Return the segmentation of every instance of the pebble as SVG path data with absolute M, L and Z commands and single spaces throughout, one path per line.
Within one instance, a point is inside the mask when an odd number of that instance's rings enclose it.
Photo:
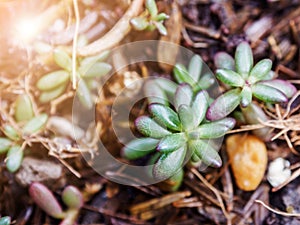
M 255 190 L 262 180 L 267 166 L 267 150 L 264 142 L 260 140 L 260 139 L 253 135 L 236 134 L 229 136 L 226 140 L 226 149 L 230 160 L 233 173 L 237 186 L 242 190 L 247 191 L 251 191 Z
M 291 175 L 291 170 L 289 169 L 290 163 L 289 161 L 279 157 L 270 163 L 269 166 L 268 171 L 267 178 L 269 182 L 273 187 L 277 187 L 284 183 Z

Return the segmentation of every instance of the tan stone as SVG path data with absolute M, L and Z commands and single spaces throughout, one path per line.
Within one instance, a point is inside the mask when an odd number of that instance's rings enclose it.
M 246 191 L 250 191 L 255 190 L 260 183 L 264 176 L 265 171 L 267 166 L 267 150 L 264 142 L 255 136 L 247 134 L 236 134 L 229 136 L 226 140 L 226 148 L 229 158 L 237 186 L 241 189 Z

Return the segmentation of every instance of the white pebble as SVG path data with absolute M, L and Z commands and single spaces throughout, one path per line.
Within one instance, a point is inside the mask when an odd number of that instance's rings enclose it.
M 291 175 L 291 170 L 289 169 L 290 163 L 289 161 L 279 157 L 270 163 L 267 175 L 267 179 L 269 182 L 273 187 L 277 187 L 279 186 L 287 180 Z

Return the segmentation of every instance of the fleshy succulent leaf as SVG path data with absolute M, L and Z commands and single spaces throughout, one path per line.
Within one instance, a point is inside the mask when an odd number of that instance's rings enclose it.
M 170 108 L 167 106 L 160 104 L 153 104 L 149 105 L 149 111 L 153 117 L 153 119 L 159 123 L 159 124 L 168 128 L 172 130 L 179 131 L 181 130 L 180 121 L 177 114 Z
M 194 80 L 190 75 L 185 66 L 181 64 L 176 64 L 173 70 L 174 76 L 176 80 L 179 84 L 183 83 L 187 83 L 193 86 L 196 84 L 197 80 Z
M 178 110 L 180 105 L 188 105 L 188 107 L 191 103 L 193 98 L 193 92 L 191 86 L 189 84 L 183 83 L 185 84 L 180 84 L 176 90 L 175 95 L 174 105 L 176 110 L 177 112 Z
M 153 17 L 154 20 L 159 21 L 163 21 L 169 18 L 169 15 L 168 15 L 164 13 L 160 13 L 156 16 L 155 17 L 154 19 Z
M 218 120 L 225 117 L 231 113 L 239 104 L 241 99 L 240 92 L 242 91 L 238 88 L 229 91 L 220 96 L 216 99 L 214 101 L 210 106 L 207 111 L 206 116 L 209 120 Z
M 25 124 L 22 130 L 24 134 L 28 135 L 33 134 L 37 132 L 41 131 L 41 129 L 45 126 L 48 119 L 48 115 L 46 114 L 40 114 L 29 121 Z
M 55 49 L 53 54 L 54 58 L 54 62 L 55 61 L 57 65 L 66 70 L 70 72 L 72 68 L 72 61 L 70 56 L 63 50 L 59 48 Z
M 290 82 L 278 79 L 274 79 L 276 80 L 263 81 L 259 83 L 265 85 L 275 88 L 276 89 L 277 89 L 283 93 L 289 98 L 291 98 L 297 91 L 297 90 L 294 85 L 293 86 Z
M 235 120 L 232 118 L 223 118 L 223 119 L 200 125 L 200 126 L 194 131 L 198 133 L 198 138 L 207 139 L 214 138 L 218 138 L 224 136 L 226 133 L 228 131 L 234 127 L 235 125 Z
M 149 23 L 145 17 L 136 17 L 132 19 L 131 18 L 130 22 L 134 29 L 140 31 L 145 30 L 149 24 Z
M 23 151 L 20 146 L 16 145 L 17 146 L 12 146 L 9 150 L 7 154 L 7 158 L 6 165 L 7 169 L 12 173 L 16 172 L 19 168 L 22 162 L 23 158 Z
M 153 168 L 153 175 L 155 179 L 160 180 L 164 180 L 171 177 L 172 176 L 180 169 L 184 161 L 185 156 L 186 152 L 186 147 L 181 147 L 181 148 L 174 151 L 170 153 L 166 153 L 162 155 L 154 165 Z
M 233 57 L 228 54 L 229 53 L 223 52 L 219 52 L 215 55 L 214 59 L 214 63 L 217 69 L 226 69 L 234 71 L 235 69 L 235 63 Z
M 0 220 L 0 225 L 10 225 L 11 223 L 11 218 L 8 216 L 4 216 L 6 217 L 1 217 Z
M 222 165 L 222 161 L 217 151 L 207 143 L 202 140 L 193 140 L 195 141 L 190 141 L 188 146 L 190 150 L 196 154 L 205 164 L 210 166 L 219 167 Z
M 171 134 L 169 131 L 162 127 L 156 122 L 154 120 L 147 116 L 141 116 L 137 118 L 135 122 L 136 127 L 140 133 L 144 135 L 145 136 L 155 138 L 161 138 L 167 135 Z
M 285 102 L 288 100 L 287 96 L 279 90 L 274 88 L 270 86 L 259 83 L 253 85 L 252 88 L 253 95 L 258 99 L 264 102 L 274 103 Z
M 248 81 L 252 84 L 256 83 L 258 81 L 262 80 L 268 75 L 271 70 L 272 66 L 272 61 L 269 59 L 264 59 L 260 61 L 259 61 L 252 69 L 249 76 Z
M 171 152 L 180 148 L 185 145 L 186 141 L 185 134 L 183 133 L 175 133 L 164 137 L 165 138 L 162 138 L 157 147 L 157 150 L 161 152 L 166 153 Z
M 81 73 L 84 78 L 90 78 L 101 77 L 107 74 L 111 71 L 112 67 L 110 64 L 103 62 L 96 62 L 95 64 L 88 68 L 79 67 L 79 72 Z
M 243 107 L 247 107 L 252 101 L 252 92 L 251 87 L 247 86 L 244 86 L 241 93 L 241 106 Z
M 26 94 L 21 94 L 23 95 L 19 95 L 15 103 L 15 117 L 17 122 L 23 121 L 27 121 L 31 119 L 34 115 L 34 114 L 31 101 L 28 95 Z
M 195 116 L 193 111 L 191 107 L 187 105 L 183 104 L 179 106 L 178 112 L 179 118 L 181 122 L 183 129 L 186 131 L 190 130 L 196 127 L 198 125 L 195 122 L 196 118 L 193 116 Z
M 252 51 L 250 45 L 246 42 L 242 42 L 237 46 L 235 54 L 235 62 L 236 70 L 244 79 L 247 78 L 253 66 L 253 58 Z
M 203 64 L 203 63 L 199 55 L 194 55 L 191 59 L 188 66 L 188 72 L 193 79 L 195 81 L 199 81 L 200 76 Z
M 64 218 L 64 213 L 60 205 L 56 199 L 55 198 L 52 192 L 44 185 L 40 183 L 36 182 L 35 182 L 31 184 L 29 189 L 29 193 L 31 197 L 38 206 L 42 209 L 49 215 L 55 218 L 60 219 Z
M 64 70 L 59 70 L 47 74 L 40 78 L 36 84 L 38 89 L 44 91 L 49 91 L 55 89 L 60 86 L 64 84 L 66 84 L 66 81 L 67 83 L 70 76 L 70 73 Z
M 209 104 L 208 105 L 208 101 L 209 97 L 207 92 L 205 91 L 200 91 L 202 92 L 198 92 L 194 99 L 193 103 L 192 104 L 192 110 L 194 114 L 194 120 L 195 126 L 197 126 L 202 122 L 205 117 L 206 112 Z
M 135 139 L 126 144 L 122 150 L 122 156 L 127 159 L 132 160 L 138 159 L 155 151 L 155 149 L 159 142 L 159 140 L 151 138 L 138 138 L 140 139 Z
M 74 186 L 70 186 L 72 185 L 68 186 L 67 186 L 62 193 L 62 199 L 65 204 L 71 209 L 80 209 L 83 205 L 83 197 L 81 192 Z
M 165 105 L 169 105 L 167 96 L 166 95 L 166 94 L 159 85 L 158 83 L 157 83 L 153 80 L 149 80 L 145 82 L 144 89 L 145 97 L 146 95 L 149 104 L 155 103 L 159 103 Z
M 168 79 L 162 78 L 160 77 L 155 79 L 155 83 L 157 83 L 162 90 L 168 95 L 170 96 L 174 96 L 174 92 L 175 93 L 178 86 L 176 83 Z
M 4 133 L 10 140 L 17 141 L 21 138 L 20 137 L 17 131 L 10 125 L 6 124 L 7 125 L 4 125 L 3 133 L 4 131 Z
M 0 137 L 0 154 L 4 153 L 11 147 L 12 143 L 12 141 L 6 138 Z
M 160 22 L 154 22 L 155 25 L 157 29 L 161 35 L 167 35 L 167 30 L 165 26 L 164 26 L 162 21 Z
M 216 77 L 224 83 L 230 86 L 237 87 L 241 87 L 243 86 L 245 82 L 243 78 L 237 73 L 231 70 L 225 69 L 218 69 L 216 72 Z
M 146 0 L 145 4 L 147 9 L 149 12 L 151 16 L 152 17 L 153 17 L 157 16 L 158 12 L 157 7 L 155 1 L 156 0 Z
M 86 82 L 83 79 L 78 82 L 78 88 L 76 93 L 77 93 L 78 98 L 81 103 L 85 108 L 90 109 L 93 107 L 93 101 L 91 93 L 87 86 Z
M 201 90 L 205 90 L 209 88 L 214 84 L 215 80 L 215 78 L 209 73 L 207 73 L 202 76 L 201 76 L 199 81 L 194 88 L 194 92 L 197 92 Z

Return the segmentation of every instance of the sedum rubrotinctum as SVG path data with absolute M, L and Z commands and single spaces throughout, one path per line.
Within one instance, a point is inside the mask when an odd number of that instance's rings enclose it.
M 158 180 L 163 180 L 175 176 L 180 172 L 185 162 L 190 161 L 195 165 L 200 161 L 210 166 L 220 167 L 222 162 L 217 150 L 214 146 L 211 140 L 220 138 L 229 130 L 235 126 L 235 120 L 232 118 L 223 118 L 217 121 L 208 121 L 205 117 L 209 105 L 210 99 L 208 93 L 204 90 L 196 91 L 200 86 L 192 86 L 184 81 L 177 85 L 172 82 L 165 79 L 157 79 L 155 80 L 149 80 L 145 85 L 145 91 L 148 95 L 148 102 L 150 103 L 148 109 L 150 116 L 141 116 L 136 119 L 135 124 L 137 129 L 144 137 L 133 140 L 126 145 L 122 151 L 123 156 L 131 161 L 145 156 L 149 154 L 154 155 L 150 159 L 150 164 L 153 164 L 152 171 L 153 177 Z M 181 71 L 185 71 L 185 76 L 189 76 L 188 80 L 198 80 L 201 72 L 198 67 L 197 72 L 180 69 L 174 72 L 178 81 L 178 75 L 182 75 Z M 167 94 L 174 104 L 172 108 L 166 100 Z M 190 61 L 194 63 L 195 57 Z
M 225 117 L 235 110 L 239 105 L 243 108 L 248 107 L 252 102 L 253 96 L 264 103 L 284 103 L 295 94 L 296 88 L 286 80 L 274 79 L 275 73 L 271 71 L 272 63 L 271 59 L 264 59 L 260 61 L 253 67 L 253 56 L 251 48 L 247 42 L 242 42 L 237 47 L 235 54 L 235 60 L 229 55 L 223 52 L 216 54 L 215 63 L 217 67 L 216 76 L 223 84 L 228 86 L 230 90 L 221 95 L 212 103 L 207 112 L 207 118 L 211 120 L 218 120 Z

